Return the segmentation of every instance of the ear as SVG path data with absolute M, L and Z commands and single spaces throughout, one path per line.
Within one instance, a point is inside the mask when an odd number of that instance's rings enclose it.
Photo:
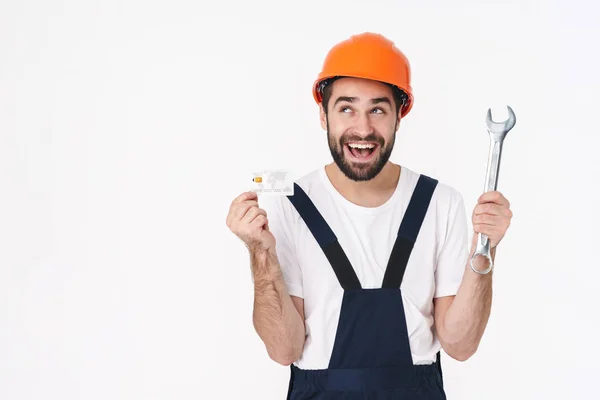
M 398 115 L 396 123 L 395 131 L 397 132 L 400 126 L 401 118 L 401 112 L 399 112 Z
M 323 107 L 323 103 L 322 102 L 319 104 L 320 114 L 320 122 L 322 129 L 326 131 L 327 129 L 327 117 L 325 113 L 325 111 Z

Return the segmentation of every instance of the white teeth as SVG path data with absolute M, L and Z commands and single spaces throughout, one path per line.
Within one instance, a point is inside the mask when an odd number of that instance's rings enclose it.
M 375 145 L 373 144 L 360 144 L 352 143 L 348 146 L 352 148 L 365 149 L 371 149 L 375 147 Z

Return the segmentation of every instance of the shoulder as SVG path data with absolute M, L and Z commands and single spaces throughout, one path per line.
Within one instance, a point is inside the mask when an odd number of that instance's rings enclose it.
M 420 177 L 422 177 L 434 181 L 436 185 L 433 194 L 432 199 L 436 204 L 443 205 L 455 205 L 462 201 L 462 195 L 457 189 L 446 182 L 439 179 L 437 176 L 421 172 L 402 166 L 403 172 L 407 175 L 407 179 L 411 184 L 414 189 Z
M 416 186 L 418 179 L 422 176 L 425 178 L 433 180 L 436 185 L 431 200 L 430 210 L 432 210 L 438 221 L 444 224 L 454 219 L 464 213 L 464 200 L 462 194 L 457 188 L 433 175 L 416 171 L 406 168 L 405 167 L 406 172 L 413 187 Z
M 432 229 L 438 245 L 438 256 L 445 243 L 450 243 L 455 242 L 460 243 L 464 242 L 467 232 L 468 227 L 463 196 L 457 188 L 433 175 L 424 174 L 410 171 L 414 176 L 415 185 L 421 175 L 436 181 L 436 186 L 432 196 L 427 218 L 429 222 L 427 226 Z
M 447 183 L 442 181 L 438 181 L 435 193 L 436 201 L 439 206 L 447 207 L 448 209 L 452 209 L 463 205 L 463 198 L 461 193 L 454 187 Z

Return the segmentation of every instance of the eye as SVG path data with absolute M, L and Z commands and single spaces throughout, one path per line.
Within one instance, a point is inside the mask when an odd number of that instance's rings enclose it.
M 380 108 L 377 108 L 373 109 L 373 112 L 383 114 L 386 112 L 382 109 Z

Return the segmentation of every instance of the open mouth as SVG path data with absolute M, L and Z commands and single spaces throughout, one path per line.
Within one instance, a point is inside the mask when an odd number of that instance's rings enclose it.
M 345 147 L 352 158 L 361 161 L 366 161 L 371 159 L 379 148 L 379 144 L 370 142 L 350 142 L 345 144 L 344 148 Z

